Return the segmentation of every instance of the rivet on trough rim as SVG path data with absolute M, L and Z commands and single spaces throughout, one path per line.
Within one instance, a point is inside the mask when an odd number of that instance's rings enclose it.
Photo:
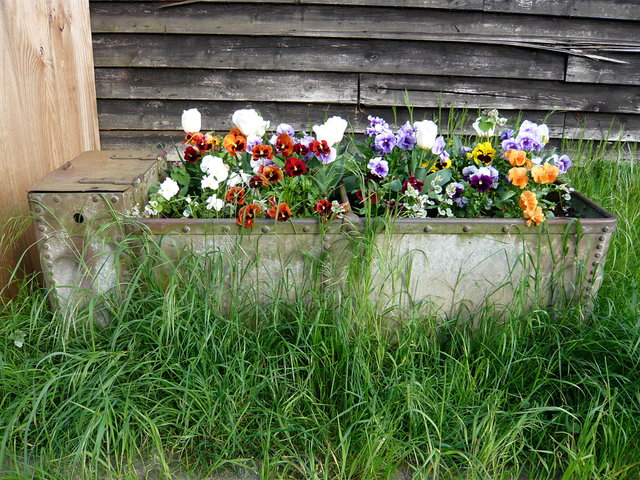
M 423 228 L 423 230 L 426 234 L 427 233 L 431 232 L 433 229 L 434 228 L 430 225 L 428 225 Z
M 119 199 L 117 196 L 114 195 L 110 197 L 110 201 L 113 203 L 117 203 Z
M 600 258 L 602 255 L 602 253 L 600 252 L 596 252 L 594 256 L 597 258 Z
M 48 250 L 52 247 L 50 245 L 45 243 L 44 245 L 43 243 L 43 248 L 44 250 Z
M 608 226 L 603 226 L 602 229 L 603 232 L 608 232 L 610 229 L 610 227 Z
M 43 210 L 42 209 L 40 206 L 36 206 L 34 209 L 35 212 L 38 213 L 42 213 Z
M 222 227 L 223 232 L 228 233 L 230 231 L 230 227 L 225 225 L 225 226 Z
M 93 195 L 91 198 L 93 202 L 97 203 L 98 201 L 99 203 L 100 197 L 97 195 Z
M 49 262 L 51 261 L 47 262 L 47 267 L 51 269 L 52 267 L 53 269 L 53 262 Z
M 469 232 L 471 231 L 471 227 L 469 225 L 465 225 L 463 228 L 463 232 Z
M 59 203 L 61 200 L 60 196 L 56 195 L 53 196 L 53 200 L 55 203 Z
M 510 230 L 510 226 L 508 225 L 506 225 L 502 227 L 502 232 L 506 233 Z
M 134 185 L 132 186 L 137 186 L 141 183 L 141 179 L 139 178 L 135 178 L 132 183 Z
M 323 245 L 323 247 L 326 251 L 327 250 L 331 248 L 331 244 L 329 242 L 325 242 Z
M 51 257 L 51 253 L 47 252 L 45 253 L 43 254 L 45 255 L 43 255 L 45 259 L 50 259 Z
M 116 242 L 122 242 L 123 238 L 122 236 L 117 236 L 116 238 Z
M 47 229 L 45 225 L 40 225 L 39 224 L 38 229 L 40 232 L 45 232 Z
M 603 235 L 599 237 L 599 241 L 603 242 L 604 241 L 606 240 L 606 236 Z
M 182 227 L 182 232 L 186 233 L 190 232 L 190 227 L 185 225 L 185 226 Z
M 596 249 L 600 250 L 604 248 L 604 245 L 600 243 L 596 245 Z
M 62 167 L 63 170 L 67 170 L 71 168 L 72 168 L 72 163 L 70 162 L 66 162 Z
M 311 230 L 311 226 L 307 225 L 306 225 L 303 227 L 303 231 L 306 232 L 310 232 Z
M 269 233 L 271 231 L 270 227 L 266 226 L 263 226 L 261 230 L 264 233 Z
M 599 262 L 598 261 L 594 261 L 592 264 L 593 267 L 594 265 L 594 267 L 599 265 Z

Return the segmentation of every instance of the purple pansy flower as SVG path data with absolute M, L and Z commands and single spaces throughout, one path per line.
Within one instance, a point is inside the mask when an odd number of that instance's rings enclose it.
M 558 159 L 554 161 L 555 166 L 559 168 L 559 173 L 562 174 L 566 173 L 569 168 L 571 167 L 572 163 L 570 159 L 567 155 L 563 155 L 558 158 Z
M 462 197 L 464 190 L 464 184 L 457 182 L 453 182 L 448 184 L 445 190 L 446 194 L 453 200 L 454 200 L 459 207 L 462 208 L 468 203 L 468 200 Z
M 396 146 L 403 150 L 412 150 L 416 142 L 416 133 L 414 128 L 408 120 L 398 131 L 396 137 Z
M 325 154 L 320 154 L 316 155 L 316 158 L 323 164 L 327 164 L 331 163 L 336 160 L 337 155 L 337 151 L 335 148 L 331 147 L 330 146 L 329 153 Z
M 383 179 L 389 173 L 389 169 L 388 162 L 380 157 L 376 157 L 371 159 L 367 165 L 371 173 Z
M 519 150 L 533 151 L 538 152 L 542 149 L 543 145 L 540 141 L 537 135 L 538 134 L 534 135 L 528 132 L 522 132 L 518 134 L 515 140 L 519 146 Z
M 498 173 L 496 169 L 490 166 L 486 167 L 481 167 L 474 173 L 470 176 L 469 181 L 472 187 L 473 187 L 480 192 L 485 192 L 493 188 L 497 185 Z
M 280 123 L 276 128 L 276 136 L 278 136 L 282 134 L 282 133 L 286 133 L 293 139 L 295 135 L 295 131 L 291 125 L 284 123 Z
M 473 148 L 467 146 L 463 146 L 461 147 L 460 148 L 460 152 L 463 156 L 464 155 L 468 153 L 473 151 Z
M 443 153 L 446 144 L 443 136 L 440 136 L 436 138 L 431 150 L 434 155 L 439 155 Z
M 504 140 L 503 140 L 501 145 L 503 150 L 506 152 L 508 150 L 512 149 L 516 150 L 520 150 L 520 145 L 516 142 L 514 138 L 508 138 Z
M 247 142 L 246 152 L 251 153 L 253 148 L 254 147 L 263 143 L 262 141 L 262 137 L 255 135 L 248 135 L 246 144 Z
M 478 168 L 474 165 L 470 165 L 466 167 L 462 170 L 462 172 L 463 178 L 468 181 L 469 181 L 470 177 L 477 172 Z
M 499 138 L 502 141 L 506 141 L 504 140 L 510 139 L 515 136 L 515 131 L 510 129 L 507 129 L 500 133 Z
M 373 137 L 384 131 L 389 131 L 390 129 L 388 123 L 382 118 L 369 115 L 368 118 L 370 122 L 370 126 L 366 130 L 365 134 L 370 137 Z
M 391 152 L 395 146 L 396 140 L 395 136 L 390 130 L 386 130 L 376 135 L 374 141 L 374 149 L 380 154 L 387 154 Z

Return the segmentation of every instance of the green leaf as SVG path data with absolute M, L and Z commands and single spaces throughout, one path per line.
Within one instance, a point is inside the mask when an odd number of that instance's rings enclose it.
M 398 179 L 396 179 L 391 182 L 387 184 L 388 188 L 395 192 L 399 192 L 402 188 L 402 182 Z
M 451 180 L 451 174 L 452 176 L 451 168 L 448 168 L 432 173 L 426 177 L 425 181 L 425 185 L 429 191 L 433 190 L 433 186 L 442 186 Z

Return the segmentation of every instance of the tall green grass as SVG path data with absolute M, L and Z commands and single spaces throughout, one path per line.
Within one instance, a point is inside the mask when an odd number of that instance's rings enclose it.
M 600 296 L 590 317 L 578 308 L 549 313 L 541 309 L 498 322 L 486 311 L 471 322 L 412 316 L 394 331 L 384 328 L 379 314 L 356 295 L 346 297 L 338 287 L 312 287 L 298 297 L 259 304 L 243 302 L 239 290 L 229 313 L 215 285 L 204 290 L 193 280 L 206 273 L 197 259 L 186 257 L 160 285 L 154 272 L 160 257 L 149 254 L 117 302 L 108 303 L 112 321 L 103 329 L 92 322 L 102 305 L 94 301 L 71 318 L 49 308 L 47 294 L 34 280 L 23 282 L 18 297 L 0 309 L 0 478 L 171 478 L 181 473 L 198 479 L 214 473 L 254 471 L 262 478 L 370 479 L 401 478 L 476 479 L 606 479 L 637 478 L 640 474 L 640 327 L 636 293 L 640 270 L 638 255 L 640 181 L 635 163 L 601 160 L 594 144 L 581 144 L 571 179 L 574 186 L 617 214 L 620 223 L 610 251 Z M 25 334 L 22 348 L 13 343 L 17 331 Z

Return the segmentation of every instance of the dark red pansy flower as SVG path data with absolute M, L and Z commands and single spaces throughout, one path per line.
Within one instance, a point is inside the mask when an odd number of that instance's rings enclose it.
M 225 197 L 227 202 L 235 204 L 240 205 L 244 204 L 246 200 L 245 197 L 245 189 L 241 187 L 237 186 L 232 186 L 227 192 Z
M 325 140 L 320 141 L 314 140 L 310 143 L 309 148 L 316 156 L 323 155 L 329 155 L 331 151 L 330 147 Z
M 273 148 L 268 145 L 260 144 L 252 147 L 252 157 L 254 161 L 262 159 L 272 159 L 274 155 L 273 154 Z
M 362 203 L 366 200 L 370 201 L 371 205 L 377 203 L 378 198 L 376 192 L 373 190 L 369 190 L 365 192 L 362 192 L 362 190 L 358 190 L 355 194 L 357 199 Z
M 260 206 L 256 204 L 250 204 L 240 208 L 236 222 L 237 224 L 246 228 L 251 228 L 254 224 L 255 217 L 260 214 L 262 210 Z
M 294 153 L 298 155 L 303 157 L 307 155 L 309 152 L 309 148 L 303 144 L 299 143 L 296 143 L 293 148 Z
M 200 154 L 200 152 L 196 147 L 190 146 L 185 149 L 184 156 L 185 161 L 189 163 L 194 163 L 200 159 L 201 152 Z
M 305 162 L 294 157 L 289 157 L 286 161 L 284 166 L 286 174 L 292 177 L 300 176 L 307 172 L 307 166 Z
M 332 203 L 330 202 L 326 199 L 322 199 L 318 201 L 317 201 L 315 205 L 314 206 L 314 210 L 321 215 L 325 216 L 331 214 L 332 212 Z
M 267 178 L 262 174 L 258 174 L 253 177 L 249 180 L 249 184 L 250 188 L 256 189 L 268 186 L 269 182 Z
M 290 136 L 286 133 L 282 133 L 277 137 L 276 142 L 275 149 L 277 153 L 285 157 L 289 156 L 293 153 L 294 143 Z
M 420 194 L 425 183 L 418 179 L 414 176 L 411 176 L 403 183 L 401 191 L 402 193 L 406 192 L 408 185 L 410 185 Z

